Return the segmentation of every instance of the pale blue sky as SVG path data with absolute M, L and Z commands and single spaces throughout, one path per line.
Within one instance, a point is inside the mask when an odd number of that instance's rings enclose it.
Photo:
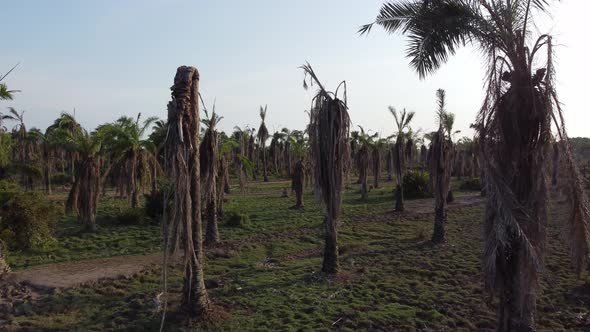
M 456 113 L 456 128 L 465 130 L 473 120 L 482 100 L 482 63 L 477 51 L 464 49 L 436 74 L 421 82 L 407 64 L 404 37 L 387 35 L 378 27 L 367 37 L 359 37 L 356 32 L 359 26 L 375 18 L 383 0 L 265 1 L 204 1 L 172 0 L 42 1 L 20 0 L 2 3 L 2 20 L 5 36 L 0 54 L 0 72 L 4 72 L 17 62 L 22 63 L 7 79 L 10 88 L 22 90 L 13 101 L 0 103 L 1 110 L 11 106 L 24 111 L 28 125 L 44 128 L 63 111 L 72 111 L 75 107 L 77 119 L 87 128 L 92 129 L 101 123 L 112 121 L 124 114 L 166 117 L 165 106 L 170 97 L 169 88 L 178 65 L 194 65 L 201 72 L 201 92 L 209 105 L 217 98 L 217 111 L 225 117 L 219 126 L 228 131 L 235 125 L 257 127 L 259 123 L 258 110 L 260 105 L 268 104 L 267 122 L 270 130 L 286 127 L 302 130 L 308 119 L 303 110 L 309 108 L 312 91 L 304 91 L 302 85 L 303 73 L 298 67 L 308 59 L 327 89 L 333 89 L 340 80 L 347 79 L 350 112 L 353 123 L 387 135 L 393 131 L 393 119 L 387 111 L 387 105 L 417 111 L 413 127 L 431 131 L 435 126 L 435 89 L 447 89 L 449 110 Z M 543 17 L 540 30 L 553 33 L 561 46 L 557 49 L 559 92 L 565 105 L 567 123 L 571 136 L 590 136 L 586 128 L 588 122 L 585 78 L 590 77 L 590 68 L 583 63 L 589 55 L 588 37 L 580 26 L 585 26 L 585 17 L 590 10 L 590 0 L 564 0 L 553 7 L 553 17 Z

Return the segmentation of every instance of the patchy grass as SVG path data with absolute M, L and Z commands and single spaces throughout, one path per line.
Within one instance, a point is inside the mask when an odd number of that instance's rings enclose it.
M 232 227 L 222 222 L 220 232 L 224 242 L 218 249 L 209 251 L 205 272 L 211 300 L 230 314 L 226 320 L 199 326 L 204 329 L 245 331 L 276 330 L 302 331 L 313 330 L 493 330 L 495 326 L 494 300 L 488 305 L 481 288 L 480 264 L 482 207 L 474 206 L 451 210 L 447 228 L 448 244 L 433 247 L 428 241 L 432 227 L 432 216 L 400 215 L 392 213 L 393 199 L 391 183 L 370 192 L 368 200 L 362 201 L 355 185 L 346 192 L 343 219 L 339 235 L 342 271 L 336 278 L 328 278 L 320 274 L 322 241 L 321 236 L 322 209 L 313 202 L 311 194 L 305 196 L 305 211 L 290 210 L 295 198 L 280 198 L 284 183 L 256 184 L 250 189 L 251 196 L 244 197 L 235 191 L 226 207 L 226 216 L 236 213 L 246 213 L 251 220 L 247 228 Z M 12 327 L 30 330 L 158 330 L 162 313 L 154 313 L 153 299 L 162 289 L 160 270 L 139 273 L 133 277 L 109 280 L 44 296 L 37 302 L 18 304 L 16 313 L 8 318 Z M 555 225 L 566 213 L 557 205 L 551 208 L 548 254 L 543 282 L 544 291 L 538 304 L 538 330 L 590 330 L 577 321 L 577 314 L 590 312 L 590 278 L 586 274 L 578 281 L 571 269 L 567 251 L 559 237 L 562 231 Z M 177 307 L 182 278 L 180 269 L 174 267 L 168 274 L 170 309 Z M 115 225 L 102 228 L 114 230 L 111 236 L 134 236 L 140 230 Z M 168 316 L 166 330 L 179 330 L 178 320 Z M 83 240 L 88 244 L 104 243 L 104 237 Z M 157 227 L 154 227 L 155 250 L 158 244 Z
M 122 225 L 116 217 L 128 210 L 128 202 L 124 200 L 108 197 L 102 200 L 99 206 L 97 216 L 98 231 L 94 233 L 87 232 L 76 221 L 75 216 L 69 215 L 62 218 L 58 223 L 55 236 L 56 240 L 39 249 L 24 251 L 10 252 L 7 258 L 9 265 L 16 270 L 30 266 L 68 261 L 74 261 L 115 256 L 145 254 L 158 252 L 161 247 L 160 227 L 152 224 L 134 225 Z

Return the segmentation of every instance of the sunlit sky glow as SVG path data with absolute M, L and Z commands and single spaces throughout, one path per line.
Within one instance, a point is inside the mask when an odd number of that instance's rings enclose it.
M 0 102 L 1 113 L 9 106 L 24 110 L 28 127 L 46 128 L 62 111 L 76 111 L 76 117 L 87 130 L 125 115 L 135 115 L 166 117 L 166 106 L 176 68 L 180 65 L 194 65 L 201 73 L 201 93 L 209 106 L 216 98 L 217 112 L 224 116 L 220 128 L 230 132 L 234 125 L 259 127 L 258 108 L 268 103 L 267 125 L 271 131 L 286 127 L 302 130 L 308 119 L 303 110 L 309 109 L 312 92 L 302 89 L 303 72 L 297 67 L 309 60 L 325 87 L 331 90 L 342 80 L 347 80 L 350 113 L 353 123 L 389 136 L 393 131 L 393 119 L 387 110 L 388 105 L 417 112 L 412 128 L 429 131 L 435 128 L 435 92 L 439 87 L 447 90 L 448 110 L 456 113 L 456 128 L 467 134 L 483 98 L 483 61 L 479 53 L 471 47 L 461 49 L 451 61 L 435 74 L 421 81 L 409 66 L 405 54 L 405 37 L 390 36 L 377 26 L 367 38 L 357 35 L 358 26 L 373 21 L 383 0 L 227 1 L 152 0 L 120 1 L 32 1 L 22 0 L 2 3 L 2 18 L 5 34 L 0 55 L 0 74 L 19 62 L 19 66 L 6 80 L 9 88 L 22 90 L 13 101 Z M 590 3 L 586 0 L 565 0 L 552 6 L 551 16 L 538 15 L 538 30 L 553 34 L 556 42 L 558 92 L 564 105 L 569 136 L 590 136 L 586 128 L 588 122 L 585 78 L 590 77 L 590 70 L 585 61 L 590 51 L 584 26 Z

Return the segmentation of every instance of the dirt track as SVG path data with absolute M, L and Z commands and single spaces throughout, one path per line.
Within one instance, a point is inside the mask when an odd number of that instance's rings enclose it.
M 141 256 L 121 256 L 73 262 L 68 262 L 37 266 L 33 267 L 13 273 L 10 279 L 17 282 L 22 282 L 34 286 L 44 288 L 65 288 L 74 287 L 85 283 L 97 281 L 104 278 L 114 278 L 122 276 L 130 276 L 152 266 L 162 265 L 162 254 L 153 254 Z M 409 200 L 405 202 L 406 213 L 413 215 L 429 214 L 433 214 L 433 199 L 422 199 L 418 200 Z M 465 196 L 456 198 L 454 203 L 449 204 L 449 209 L 454 209 L 483 203 L 485 199 L 477 195 Z
M 74 262 L 68 262 L 37 266 L 28 269 L 15 272 L 12 276 L 13 281 L 22 282 L 38 287 L 59 288 L 64 288 L 73 287 L 82 284 L 99 280 L 105 278 L 113 278 L 121 276 L 129 276 L 141 271 L 151 266 L 161 265 L 162 261 L 162 254 L 154 254 L 143 256 L 122 256 L 89 260 Z

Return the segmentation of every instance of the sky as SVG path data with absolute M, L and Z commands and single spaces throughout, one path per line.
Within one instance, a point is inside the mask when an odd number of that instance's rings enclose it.
M 122 115 L 164 118 L 176 68 L 181 65 L 194 65 L 201 73 L 200 90 L 208 107 L 216 101 L 216 112 L 225 117 L 218 126 L 229 132 L 234 126 L 259 128 L 259 106 L 268 105 L 267 126 L 271 132 L 282 128 L 303 129 L 309 119 L 303 111 L 309 109 L 314 90 L 302 89 L 303 71 L 297 67 L 309 61 L 326 88 L 332 91 L 342 79 L 347 81 L 350 115 L 353 125 L 387 136 L 394 132 L 394 123 L 387 106 L 417 112 L 411 128 L 427 132 L 435 129 L 436 91 L 440 87 L 447 91 L 448 110 L 456 114 L 455 128 L 470 136 L 469 124 L 473 122 L 483 99 L 483 58 L 471 47 L 462 48 L 445 66 L 422 81 L 409 66 L 405 57 L 406 41 L 404 36 L 387 34 L 376 26 L 368 36 L 358 36 L 358 27 L 375 19 L 383 0 L 218 1 L 164 0 L 42 1 L 20 0 L 2 3 L 2 23 L 7 28 L 0 54 L 0 73 L 7 72 L 15 63 L 21 63 L 5 80 L 10 89 L 21 89 L 13 101 L 0 101 L 0 113 L 8 107 L 24 110 L 27 127 L 46 128 L 62 111 L 75 112 L 77 120 L 89 131 L 100 124 L 113 121 Z M 563 0 L 553 5 L 550 15 L 540 15 L 537 31 L 552 33 L 556 45 L 557 89 L 563 104 L 570 136 L 590 136 L 586 129 L 589 118 L 584 77 L 590 77 L 590 67 L 584 64 L 590 50 L 586 32 L 580 28 L 590 10 L 590 0 Z

